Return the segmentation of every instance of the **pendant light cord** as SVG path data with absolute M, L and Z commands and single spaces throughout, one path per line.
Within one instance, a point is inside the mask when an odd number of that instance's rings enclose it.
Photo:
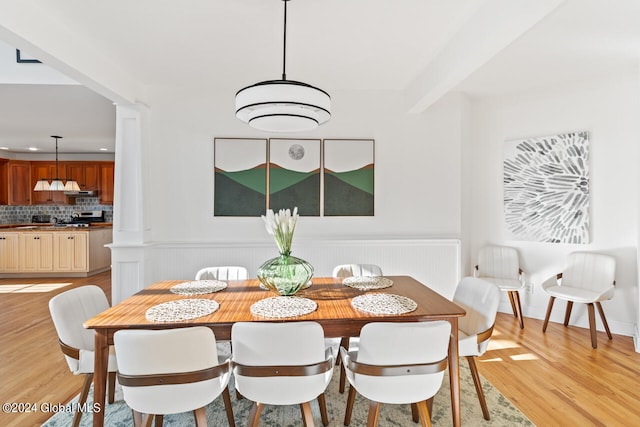
M 284 4 L 284 21 L 283 42 L 283 65 L 282 80 L 286 80 L 286 37 L 287 15 L 287 2 L 290 0 L 283 0 Z
M 56 162 L 56 168 L 55 179 L 57 180 L 59 179 L 58 168 L 58 141 L 59 137 L 55 136 L 53 136 L 55 139 L 55 144 Z

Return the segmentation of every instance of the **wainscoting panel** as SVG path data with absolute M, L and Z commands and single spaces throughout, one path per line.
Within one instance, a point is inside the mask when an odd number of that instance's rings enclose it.
M 308 261 L 313 265 L 317 277 L 330 276 L 335 265 L 349 263 L 366 263 L 379 265 L 385 275 L 410 275 L 450 299 L 461 275 L 460 241 L 456 239 L 406 239 L 400 240 L 329 240 L 295 241 L 292 254 Z M 180 280 L 193 280 L 197 271 L 201 268 L 209 266 L 238 265 L 247 267 L 250 277 L 255 277 L 257 269 L 263 262 L 278 255 L 277 248 L 274 242 L 225 242 L 207 243 L 174 242 L 153 244 L 150 255 L 153 265 L 151 272 L 152 281 L 175 279 Z

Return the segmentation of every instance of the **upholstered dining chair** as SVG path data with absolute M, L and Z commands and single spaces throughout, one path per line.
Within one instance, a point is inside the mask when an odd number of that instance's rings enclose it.
M 480 249 L 478 256 L 478 263 L 475 267 L 474 276 L 491 282 L 499 287 L 501 291 L 507 292 L 510 301 L 514 316 L 519 320 L 520 328 L 524 330 L 524 321 L 523 317 L 519 291 L 523 289 L 525 285 L 523 270 L 520 268 L 518 252 L 515 248 L 499 246 L 487 246 Z
M 371 276 L 382 276 L 383 274 L 382 270 L 378 265 L 372 264 L 344 264 L 335 266 L 332 273 L 332 277 L 343 278 L 362 276 L 368 277 Z M 340 393 L 344 393 L 346 382 L 345 370 L 342 367 L 340 371 L 339 390 Z M 350 337 L 342 337 L 339 346 L 349 349 L 350 343 Z M 338 358 L 337 363 L 339 364 L 342 359 Z
M 463 356 L 467 359 L 474 383 L 484 418 L 489 421 L 490 417 L 476 363 L 474 358 L 482 355 L 486 352 L 493 330 L 500 297 L 500 289 L 492 283 L 483 279 L 469 277 L 465 277 L 459 283 L 454 293 L 453 302 L 465 309 L 466 315 L 458 319 L 458 348 L 459 356 Z
M 564 323 L 564 327 L 568 326 L 572 309 L 574 302 L 587 304 L 588 313 L 592 348 L 597 348 L 596 321 L 595 317 L 594 304 L 597 308 L 607 335 L 611 341 L 612 337 L 602 306 L 601 302 L 613 298 L 615 290 L 615 259 L 611 256 L 596 253 L 584 252 L 576 252 L 569 255 L 566 266 L 562 272 L 548 279 L 542 284 L 542 288 L 550 297 L 543 327 L 543 333 L 547 328 L 549 319 L 555 299 L 559 298 L 567 301 Z
M 228 386 L 230 375 L 230 360 L 219 365 L 214 334 L 211 329 L 204 327 L 187 327 L 182 328 L 159 330 L 119 330 L 114 335 L 114 342 L 118 363 L 118 380 L 122 387 L 124 400 L 133 411 L 135 426 L 150 426 L 154 417 L 156 426 L 162 426 L 163 415 L 194 411 L 195 424 L 199 427 L 208 425 L 204 407 L 222 394 L 229 426 L 235 426 Z
M 248 275 L 247 269 L 245 267 L 237 266 L 218 266 L 216 267 L 208 267 L 200 269 L 196 274 L 195 280 L 243 280 L 247 279 Z
M 92 285 L 78 287 L 61 293 L 49 299 L 49 310 L 59 339 L 59 343 L 71 372 L 76 375 L 85 375 L 84 383 L 80 394 L 78 403 L 81 405 L 85 403 L 92 383 L 94 370 L 94 349 L 95 335 L 93 331 L 82 327 L 85 321 L 109 308 L 108 300 L 101 288 Z M 114 403 L 115 377 L 117 366 L 115 355 L 111 347 L 108 362 L 108 403 Z M 73 427 L 79 426 L 83 411 L 76 411 L 73 420 Z
M 314 425 L 310 403 L 314 399 L 318 399 L 323 424 L 327 427 L 329 423 L 324 392 L 333 374 L 334 359 L 330 348 L 325 350 L 323 329 L 317 322 L 297 322 L 274 323 L 266 322 L 238 322 L 233 325 L 231 334 L 233 353 L 232 364 L 236 388 L 242 396 L 254 402 L 247 425 L 255 427 L 259 425 L 262 406 L 267 405 L 300 405 L 304 426 L 310 427 Z
M 341 355 L 350 385 L 344 421 L 345 426 L 349 426 L 356 392 L 370 400 L 367 427 L 377 426 L 382 403 L 389 404 L 412 404 L 412 413 L 415 422 L 421 421 L 422 426 L 431 426 L 429 405 L 426 401 L 433 398 L 442 385 L 444 372 L 447 366 L 447 358 L 451 327 L 451 323 L 444 321 L 402 323 L 382 322 L 369 323 L 362 328 L 358 350 L 349 352 L 344 346 L 340 348 Z

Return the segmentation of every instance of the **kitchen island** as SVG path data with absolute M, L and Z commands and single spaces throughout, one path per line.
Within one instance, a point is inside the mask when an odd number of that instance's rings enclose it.
M 110 249 L 104 246 L 112 242 L 112 226 L 106 224 L 98 226 L 82 227 L 64 227 L 47 224 L 16 224 L 0 226 L 0 278 L 31 277 L 87 277 L 108 270 L 111 266 L 111 258 Z

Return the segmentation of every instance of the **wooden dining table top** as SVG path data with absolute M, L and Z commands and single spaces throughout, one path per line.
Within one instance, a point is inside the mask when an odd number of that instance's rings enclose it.
M 272 292 L 261 288 L 258 279 L 224 281 L 228 284 L 226 289 L 213 293 L 189 296 L 171 293 L 170 288 L 177 284 L 186 282 L 183 280 L 172 280 L 157 282 L 85 322 L 84 327 L 91 329 L 115 330 L 126 329 L 151 329 L 193 326 L 207 326 L 213 329 L 217 339 L 230 339 L 231 326 L 236 322 L 259 321 L 281 322 L 288 321 L 316 321 L 322 324 L 326 337 L 358 336 L 361 329 L 366 323 L 384 321 L 394 322 L 411 321 L 443 320 L 466 315 L 464 310 L 438 293 L 409 276 L 383 276 L 393 281 L 392 287 L 365 291 L 344 285 L 341 278 L 314 278 L 310 287 L 298 292 L 296 296 L 310 299 L 317 303 L 317 309 L 308 315 L 283 318 L 272 318 L 253 315 L 250 310 L 252 304 L 263 299 L 278 296 Z M 189 320 L 173 322 L 160 322 L 147 320 L 145 314 L 147 309 L 159 304 L 186 298 L 209 299 L 219 302 L 219 309 L 208 315 Z M 408 313 L 393 315 L 377 315 L 361 311 L 351 306 L 351 299 L 365 293 L 389 293 L 407 297 L 417 302 L 417 309 Z

